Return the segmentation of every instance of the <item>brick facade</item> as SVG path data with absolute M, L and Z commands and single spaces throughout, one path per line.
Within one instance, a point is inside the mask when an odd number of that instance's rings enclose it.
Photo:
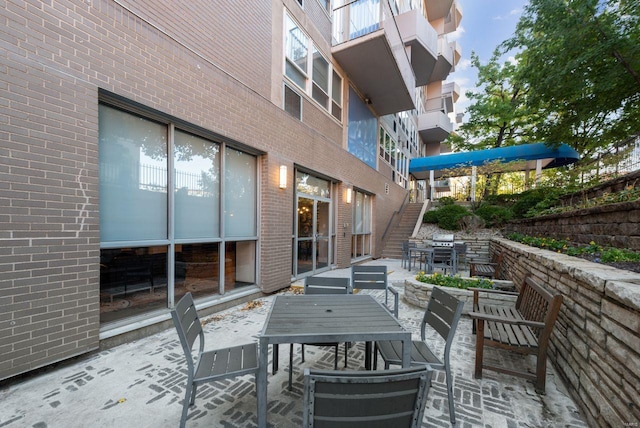
M 99 348 L 99 273 L 100 253 L 98 159 L 98 106 L 101 90 L 216 134 L 225 142 L 259 152 L 259 211 L 258 288 L 267 293 L 289 286 L 291 277 L 294 194 L 293 170 L 298 166 L 334 179 L 339 193 L 347 183 L 374 195 L 374 256 L 380 255 L 380 235 L 404 199 L 406 190 L 394 184 L 390 177 L 375 171 L 344 150 L 345 127 L 305 96 L 302 122 L 282 111 L 282 17 L 285 5 L 296 2 L 253 2 L 244 6 L 231 2 L 194 3 L 138 1 L 94 0 L 90 1 L 8 2 L 1 12 L 3 49 L 0 54 L 2 126 L 0 132 L 0 352 L 0 380 Z M 350 231 L 336 226 L 337 267 L 350 265 Z M 337 225 L 351 222 L 351 209 L 340 194 L 334 197 Z M 330 26 L 323 22 L 320 28 L 309 27 L 308 31 L 329 49 Z M 277 188 L 279 165 L 288 166 L 289 184 L 285 190 Z M 322 18 L 322 10 L 312 12 Z

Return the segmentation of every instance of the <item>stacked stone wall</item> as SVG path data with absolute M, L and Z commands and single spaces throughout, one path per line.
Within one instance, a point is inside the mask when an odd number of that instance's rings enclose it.
M 640 319 L 640 278 L 639 274 L 528 246 L 504 239 L 494 238 L 491 242 L 491 251 L 499 251 L 504 254 L 503 271 L 518 287 L 526 274 L 531 274 L 540 281 L 563 295 L 564 302 L 551 339 L 549 358 L 564 379 L 573 398 L 581 407 L 588 420 L 590 426 L 608 427 L 613 426 L 632 426 L 640 421 Z
M 587 244 L 593 241 L 599 245 L 640 251 L 640 200 L 630 202 L 626 202 L 600 206 L 569 212 L 528 219 L 524 219 L 511 222 L 504 228 L 506 232 L 517 232 L 532 236 L 541 236 L 562 239 L 569 239 L 575 242 Z

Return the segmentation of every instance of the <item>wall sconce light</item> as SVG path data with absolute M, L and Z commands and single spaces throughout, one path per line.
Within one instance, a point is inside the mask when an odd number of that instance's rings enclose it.
M 282 165 L 280 166 L 279 181 L 279 188 L 284 189 L 287 187 L 287 167 L 286 165 Z
M 352 200 L 352 190 L 351 188 L 347 188 L 346 193 L 346 202 L 347 204 L 351 204 Z

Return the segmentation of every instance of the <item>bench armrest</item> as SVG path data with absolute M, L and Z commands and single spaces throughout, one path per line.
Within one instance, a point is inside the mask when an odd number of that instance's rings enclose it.
M 518 319 L 502 317 L 476 312 L 469 312 L 469 317 L 474 320 L 483 321 L 495 322 L 499 323 L 517 325 L 523 325 L 536 328 L 545 328 L 545 323 L 541 322 L 528 320 L 524 319 Z

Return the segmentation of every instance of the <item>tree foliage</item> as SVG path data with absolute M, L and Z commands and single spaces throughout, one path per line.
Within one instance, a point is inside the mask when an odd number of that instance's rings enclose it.
M 528 89 L 527 107 L 545 113 L 534 129 L 534 135 L 538 140 L 555 144 L 563 142 L 575 148 L 587 163 L 601 153 L 607 153 L 619 142 L 640 131 L 640 2 L 632 0 L 531 0 L 521 18 L 514 36 L 503 44 L 504 49 L 519 49 L 516 81 Z

